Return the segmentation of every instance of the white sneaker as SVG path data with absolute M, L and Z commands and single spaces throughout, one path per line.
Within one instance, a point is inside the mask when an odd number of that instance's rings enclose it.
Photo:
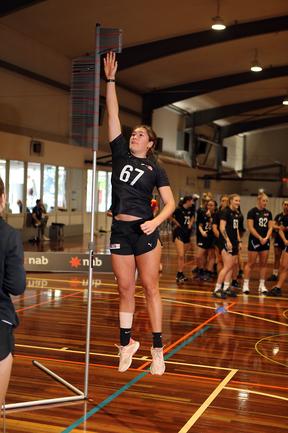
M 119 355 L 120 357 L 118 371 L 121 372 L 125 372 L 130 366 L 132 362 L 132 358 L 133 356 L 139 348 L 140 346 L 139 342 L 132 339 L 130 339 L 129 345 L 125 346 L 117 346 L 119 350 Z
M 47 241 L 51 239 L 50 238 L 44 235 L 43 234 L 43 239 L 42 237 L 43 241 Z
M 243 286 L 242 291 L 243 294 L 249 294 L 250 290 L 249 287 L 247 287 Z
M 152 362 L 150 366 L 150 371 L 152 375 L 163 375 L 163 374 L 165 371 L 165 364 L 163 354 L 163 347 L 161 348 L 151 348 Z
M 264 286 L 259 286 L 258 290 L 259 294 L 264 294 L 268 293 L 268 289 Z

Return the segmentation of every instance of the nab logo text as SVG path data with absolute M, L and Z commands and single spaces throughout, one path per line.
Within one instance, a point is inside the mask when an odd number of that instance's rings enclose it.
M 28 265 L 48 265 L 49 261 L 47 257 L 43 256 L 39 257 L 28 257 Z
M 101 267 L 102 265 L 102 260 L 97 257 L 94 257 L 93 260 L 93 267 Z M 82 264 L 83 262 L 83 266 L 89 266 L 89 259 L 83 259 Z

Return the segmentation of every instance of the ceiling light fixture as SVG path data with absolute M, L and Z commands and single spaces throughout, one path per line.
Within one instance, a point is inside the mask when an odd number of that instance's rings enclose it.
M 255 55 L 253 61 L 252 61 L 250 70 L 254 72 L 261 72 L 263 68 L 262 67 L 259 62 L 258 57 L 258 51 L 259 50 L 255 49 Z
M 225 29 L 226 27 L 223 20 L 220 15 L 220 0 L 217 0 L 217 9 L 216 16 L 212 18 L 213 23 L 211 27 L 214 30 L 220 31 Z

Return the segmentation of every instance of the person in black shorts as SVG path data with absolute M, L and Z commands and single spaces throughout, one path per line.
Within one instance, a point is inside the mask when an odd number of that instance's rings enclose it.
M 152 151 L 157 139 L 156 135 L 150 127 L 143 125 L 135 127 L 128 144 L 121 133 L 118 103 L 115 84 L 115 77 L 117 69 L 117 63 L 115 53 L 109 52 L 104 59 L 104 69 L 107 83 L 106 90 L 106 100 L 108 116 L 108 132 L 112 155 L 112 211 L 113 217 L 111 231 L 110 247 L 113 271 L 116 276 L 120 298 L 119 313 L 120 322 L 119 371 L 124 372 L 130 367 L 133 356 L 139 347 L 139 342 L 131 339 L 131 333 L 135 303 L 135 271 L 137 267 L 146 298 L 147 307 L 153 334 L 153 344 L 151 349 L 152 361 L 150 368 L 151 373 L 161 375 L 165 370 L 162 339 L 162 307 L 159 289 L 159 272 L 161 249 L 159 238 L 158 226 L 172 214 L 175 208 L 175 203 L 166 173 L 153 156 Z M 157 188 L 164 205 L 160 212 L 153 218 L 151 203 L 154 187 Z
M 271 289 L 267 294 L 269 296 L 281 296 L 282 292 L 283 285 L 284 285 L 288 275 L 288 213 L 285 209 L 283 218 L 281 220 L 281 226 L 279 226 L 279 236 L 283 244 L 283 248 L 281 258 L 279 272 L 279 278 L 276 286 Z
M 181 201 L 181 205 L 176 208 L 172 217 L 172 221 L 175 225 L 172 235 L 176 247 L 177 253 L 177 259 L 178 271 L 176 277 L 176 282 L 182 283 L 188 279 L 183 273 L 185 258 L 185 254 L 190 246 L 190 241 L 192 228 L 194 221 L 195 215 L 195 211 L 193 205 L 193 200 L 192 196 L 185 196 Z
M 277 281 L 278 279 L 278 274 L 280 265 L 280 261 L 282 253 L 282 251 L 284 248 L 283 240 L 281 238 L 279 231 L 281 229 L 283 217 L 285 219 L 288 214 L 288 200 L 284 200 L 282 203 L 282 212 L 276 215 L 274 219 L 274 226 L 272 236 L 273 234 L 274 248 L 274 263 L 272 275 L 266 280 L 271 281 Z
M 244 216 L 241 210 L 241 208 L 240 206 L 238 210 L 239 214 L 239 232 L 241 241 L 246 231 L 244 224 Z M 243 274 L 244 264 L 242 254 L 242 248 L 240 252 L 239 250 L 238 259 L 238 273 L 237 277 L 239 278 L 243 278 Z
M 36 201 L 36 205 L 33 209 L 32 211 L 32 215 L 33 223 L 34 227 L 38 227 L 40 231 L 41 237 L 41 238 L 37 240 L 42 240 L 46 241 L 51 239 L 50 238 L 45 236 L 45 229 L 47 225 L 48 219 L 44 205 L 41 199 L 37 199 Z
M 0 217 L 0 411 L 4 401 L 10 377 L 13 359 L 14 343 L 13 331 L 19 322 L 10 296 L 20 295 L 24 292 L 26 285 L 25 271 L 23 265 L 23 249 L 21 240 L 18 232 L 11 227 Z M 0 216 L 4 209 L 6 200 L 4 190 L 4 184 L 0 177 Z
M 254 267 L 259 256 L 260 274 L 259 288 L 258 290 L 260 294 L 266 294 L 268 291 L 265 285 L 266 270 L 270 244 L 270 239 L 273 228 L 272 214 L 266 207 L 268 203 L 268 196 L 264 193 L 260 193 L 257 198 L 257 206 L 250 210 L 247 215 L 247 227 L 249 231 L 248 250 L 248 261 L 244 269 L 244 278 L 242 290 L 244 294 L 248 294 L 250 290 L 249 287 L 249 280 L 252 268 Z
M 223 262 L 221 253 L 220 238 L 220 218 L 221 214 L 225 208 L 229 205 L 229 196 L 227 195 L 222 195 L 220 198 L 220 205 L 218 210 L 214 213 L 212 223 L 212 228 L 215 240 L 214 244 L 216 256 L 217 264 L 217 271 L 219 275 L 219 273 L 223 267 Z
M 240 205 L 240 196 L 237 194 L 233 194 L 229 196 L 229 206 L 223 210 L 220 216 L 220 226 L 219 249 L 220 247 L 223 263 L 223 267 L 218 276 L 215 288 L 212 294 L 217 298 L 225 298 L 228 296 L 235 297 L 237 296 L 236 291 L 230 288 L 230 284 L 233 268 L 237 263 L 238 259 L 239 245 L 241 248 L 241 243 L 239 231 L 239 214 L 238 209 Z M 222 290 L 222 284 L 224 285 Z
M 197 247 L 198 245 L 196 260 L 197 258 L 198 272 L 198 278 L 205 280 L 209 280 L 213 272 L 213 266 L 215 261 L 214 246 L 214 236 L 212 228 L 213 215 L 215 211 L 215 204 L 216 202 L 212 199 L 208 199 L 204 209 L 199 211 L 197 215 L 196 227 L 197 227 L 196 235 Z

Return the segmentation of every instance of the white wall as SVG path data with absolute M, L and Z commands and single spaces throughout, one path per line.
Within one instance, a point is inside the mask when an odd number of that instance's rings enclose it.
M 224 140 L 224 146 L 227 147 L 227 161 L 223 161 L 223 166 L 226 167 L 234 169 L 235 171 L 240 170 L 242 170 L 243 166 L 243 153 L 244 149 L 243 136 L 235 135 L 237 136 L 230 137 Z
M 276 161 L 288 166 L 288 128 L 282 128 L 280 129 L 269 129 L 259 132 L 250 133 L 246 135 L 246 147 L 245 151 L 246 155 L 245 162 L 245 167 L 249 167 L 273 163 Z
M 153 111 L 153 117 L 152 122 L 153 128 L 158 136 L 163 138 L 163 151 L 175 153 L 177 149 L 178 129 L 179 122 L 183 121 L 182 120 L 182 116 L 176 112 L 168 108 L 164 107 L 165 108 L 160 108 Z

